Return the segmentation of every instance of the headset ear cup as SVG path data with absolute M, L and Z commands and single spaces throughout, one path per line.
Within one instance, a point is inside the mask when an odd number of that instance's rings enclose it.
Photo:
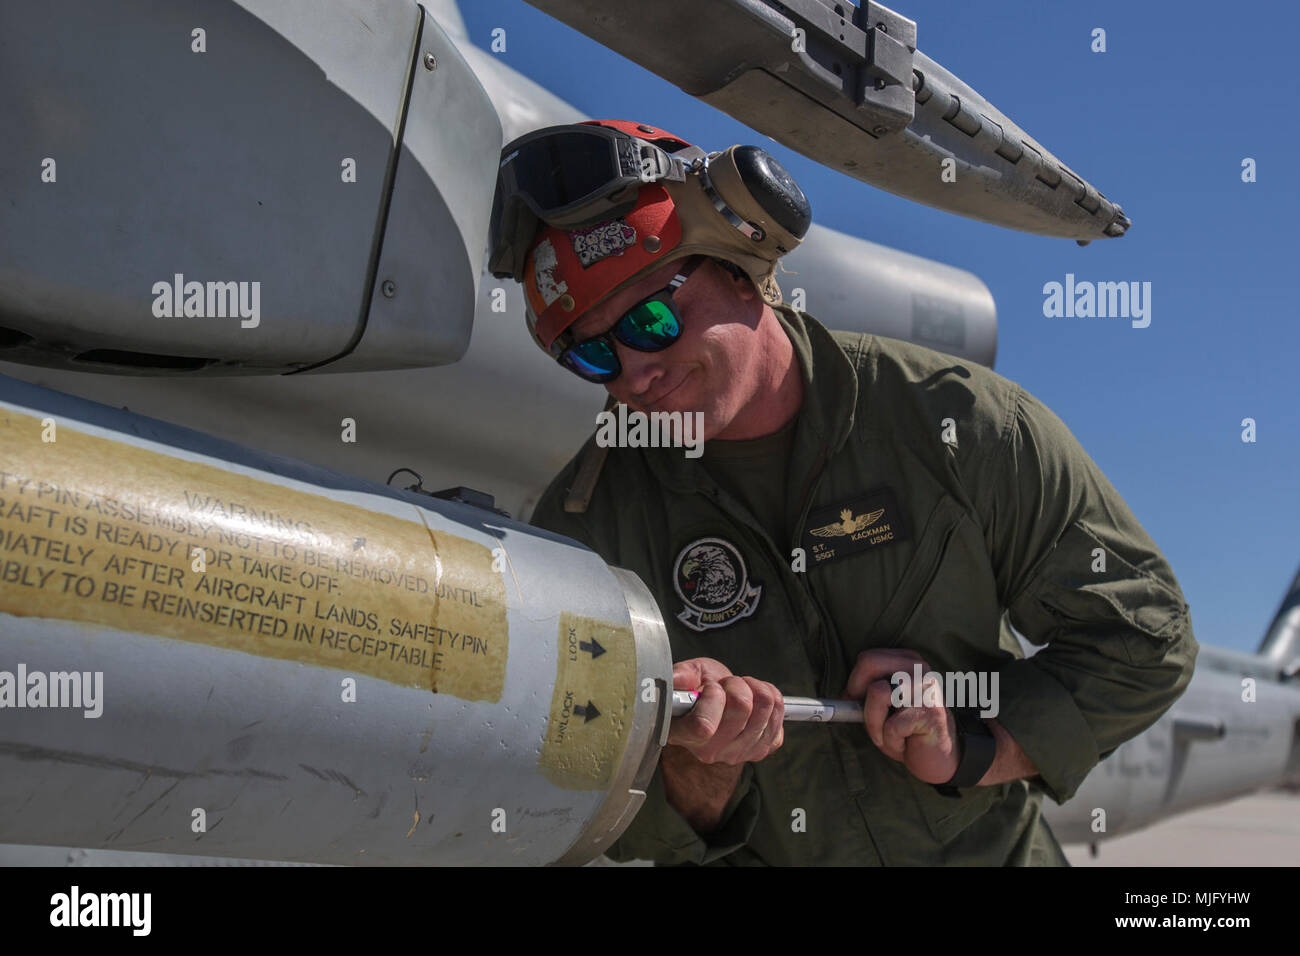
M 733 158 L 742 181 L 753 197 L 769 216 L 792 235 L 800 240 L 806 235 L 812 219 L 810 204 L 806 196 L 787 170 L 767 150 L 754 146 L 739 146 L 734 148 Z

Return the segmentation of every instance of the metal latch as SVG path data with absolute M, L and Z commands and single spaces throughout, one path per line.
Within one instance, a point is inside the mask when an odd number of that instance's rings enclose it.
M 915 114 L 915 94 L 913 88 L 913 60 L 916 49 L 917 23 L 871 0 L 858 7 L 845 0 L 763 0 L 772 9 L 796 22 L 808 36 L 807 50 L 798 54 L 806 71 L 828 85 L 838 87 L 853 100 L 859 112 L 867 114 L 863 126 L 877 136 L 901 130 L 911 123 Z
M 424 489 L 422 476 L 408 468 L 399 468 L 389 475 L 386 483 L 391 485 L 395 477 L 402 472 L 407 472 L 416 477 L 416 482 L 403 488 L 403 490 L 419 493 L 433 498 L 452 501 L 495 513 L 507 518 L 511 517 L 509 513 L 496 507 L 493 495 L 463 486 L 457 486 L 436 491 Z

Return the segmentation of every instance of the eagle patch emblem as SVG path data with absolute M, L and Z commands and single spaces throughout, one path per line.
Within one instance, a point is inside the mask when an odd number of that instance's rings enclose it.
M 742 556 L 736 547 L 724 539 L 711 537 L 698 539 L 685 546 L 676 557 L 673 570 L 674 588 L 686 606 L 677 615 L 678 620 L 690 628 L 699 632 L 727 626 L 753 614 L 759 603 L 763 587 L 756 582 L 750 583 Z

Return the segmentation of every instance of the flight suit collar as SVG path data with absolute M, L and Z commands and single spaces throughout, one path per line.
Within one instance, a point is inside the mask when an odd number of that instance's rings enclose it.
M 835 341 L 828 330 L 813 318 L 782 303 L 775 311 L 793 345 L 799 362 L 805 385 L 804 401 L 799 413 L 798 430 L 813 440 L 811 444 L 831 455 L 838 451 L 852 431 L 857 403 L 859 383 L 854 364 Z

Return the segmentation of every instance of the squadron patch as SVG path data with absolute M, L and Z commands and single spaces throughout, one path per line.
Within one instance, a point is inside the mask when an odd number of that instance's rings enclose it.
M 622 217 L 602 222 L 585 230 L 574 230 L 568 232 L 569 239 L 582 267 L 585 268 L 606 257 L 617 254 L 621 255 L 624 249 L 634 245 L 636 241 L 636 231 Z
M 674 563 L 673 576 L 676 592 L 686 605 L 677 615 L 678 620 L 693 630 L 700 631 L 727 626 L 753 614 L 758 606 L 762 590 L 762 585 L 749 583 L 743 558 L 736 547 L 722 538 L 700 538 L 685 546 L 679 553 Z
M 909 538 L 904 516 L 891 489 L 880 487 L 857 499 L 810 512 L 805 527 L 802 544 L 813 565 L 846 557 L 870 549 L 890 545 Z

